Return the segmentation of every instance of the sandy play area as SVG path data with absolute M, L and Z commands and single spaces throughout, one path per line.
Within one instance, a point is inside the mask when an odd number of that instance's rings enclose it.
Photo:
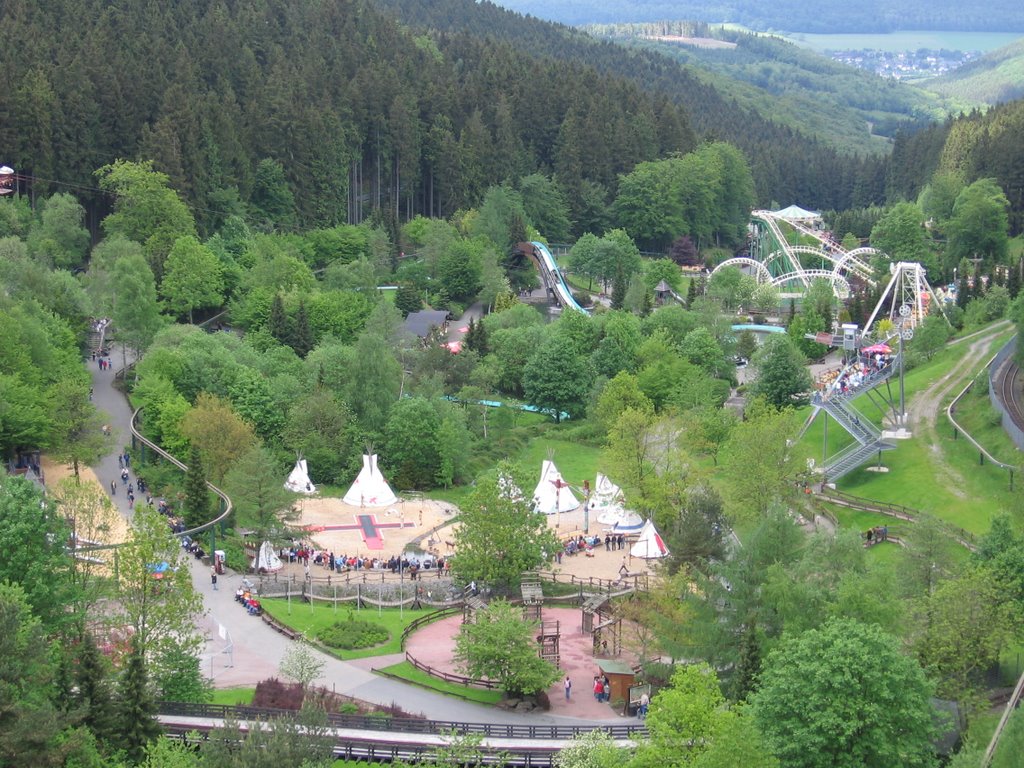
M 452 523 L 459 510 L 451 504 L 427 499 L 402 501 L 388 507 L 357 507 L 345 504 L 340 498 L 306 497 L 297 502 L 301 512 L 301 524 L 308 527 L 310 541 L 318 548 L 340 555 L 386 558 L 406 551 L 418 549 L 442 556 L 455 552 L 454 535 L 457 525 Z M 549 570 L 585 578 L 618 579 L 624 561 L 630 574 L 651 572 L 651 565 L 643 559 L 630 557 L 628 539 L 624 550 L 607 551 L 602 547 L 595 548 L 591 555 L 563 556 L 561 564 L 552 561 Z M 571 512 L 547 516 L 547 524 L 563 541 L 584 532 L 584 514 L 581 508 Z M 606 528 L 592 514 L 588 528 L 590 534 L 602 534 Z M 373 518 L 369 521 L 360 521 L 365 517 Z
M 118 544 L 127 540 L 129 533 L 129 523 L 114 505 L 110 505 L 103 514 L 89 521 L 83 518 L 78 521 L 77 532 L 80 539 L 91 541 L 101 544 Z M 54 498 L 59 498 L 59 486 L 62 481 L 73 477 L 73 470 L 71 466 L 55 462 L 44 455 L 40 462 L 49 492 Z M 82 465 L 79 469 L 80 483 L 89 484 L 106 494 L 92 468 Z
M 452 538 L 452 529 L 448 526 L 458 510 L 449 504 L 426 499 L 420 500 L 401 501 L 386 507 L 358 507 L 346 504 L 340 498 L 305 497 L 296 502 L 301 514 L 301 524 L 309 530 L 308 538 L 316 547 L 341 555 L 383 558 L 399 555 L 407 549 L 431 549 L 438 555 L 449 551 L 444 542 Z M 433 547 L 428 544 L 432 537 L 434 542 Z

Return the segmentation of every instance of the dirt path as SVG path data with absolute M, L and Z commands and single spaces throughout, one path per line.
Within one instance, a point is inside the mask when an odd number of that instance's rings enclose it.
M 1002 321 L 982 331 L 952 343 L 967 345 L 958 365 L 911 399 L 907 407 L 911 417 L 915 437 L 926 441 L 930 449 L 937 476 L 949 477 L 953 482 L 947 484 L 951 492 L 960 498 L 965 498 L 963 475 L 948 462 L 942 448 L 937 428 L 937 423 L 944 400 L 957 389 L 962 388 L 984 360 L 988 357 L 990 343 L 1009 328 L 1009 321 Z

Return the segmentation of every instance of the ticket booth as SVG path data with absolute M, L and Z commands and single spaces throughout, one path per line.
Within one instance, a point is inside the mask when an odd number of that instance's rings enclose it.
M 601 673 L 608 678 L 610 686 L 610 702 L 624 701 L 628 701 L 630 687 L 635 683 L 635 674 L 629 665 L 618 660 L 595 659 Z
M 225 574 L 225 563 L 226 555 L 224 550 L 216 550 L 214 554 L 214 561 L 213 565 L 217 574 Z

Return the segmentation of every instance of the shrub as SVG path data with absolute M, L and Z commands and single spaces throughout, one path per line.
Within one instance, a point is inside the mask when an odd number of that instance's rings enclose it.
M 295 710 L 301 709 L 305 695 L 301 685 L 285 683 L 275 677 L 257 683 L 253 699 L 253 706 L 261 708 L 271 708 Z
M 328 647 L 349 650 L 368 648 L 387 642 L 390 638 L 390 634 L 385 627 L 368 621 L 350 619 L 343 622 L 337 622 L 322 630 L 316 637 Z

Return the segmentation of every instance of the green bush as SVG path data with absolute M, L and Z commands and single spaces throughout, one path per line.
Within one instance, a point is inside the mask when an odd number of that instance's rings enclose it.
M 320 631 L 317 637 L 327 647 L 351 650 L 367 648 L 382 644 L 390 640 L 390 633 L 386 628 L 378 624 L 366 621 L 350 619 L 351 620 L 337 622 Z

